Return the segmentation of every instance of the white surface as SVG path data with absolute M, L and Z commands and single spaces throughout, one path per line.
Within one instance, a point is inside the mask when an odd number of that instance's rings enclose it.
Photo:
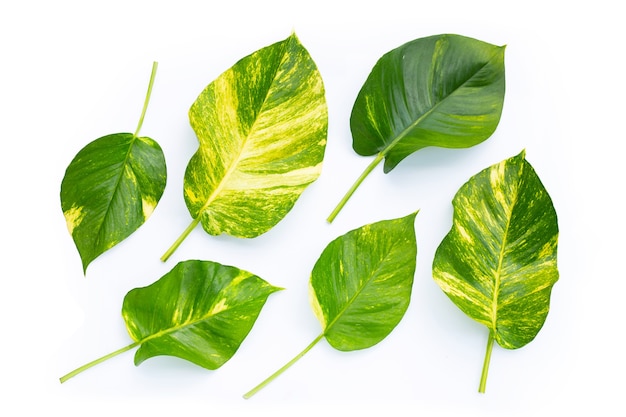
M 578 5 L 567 2 L 526 1 L 510 7 L 499 1 L 386 2 L 362 1 L 349 6 L 337 1 L 323 1 L 209 2 L 110 1 L 99 3 L 60 1 L 3 2 L 0 6 L 0 170 L 3 195 L 0 210 L 0 235 L 3 242 L 0 303 L 3 330 L 0 345 L 0 415 L 64 412 L 68 416 L 194 413 L 298 415 L 317 412 L 333 415 L 379 411 L 391 415 L 564 415 L 575 410 L 594 415 L 623 415 L 625 360 L 621 343 L 624 326 L 623 217 L 620 194 L 624 191 L 623 68 L 621 58 L 625 36 L 615 2 L 599 1 Z M 187 121 L 187 110 L 203 87 L 243 56 L 288 36 L 293 29 L 311 54 L 324 78 L 330 115 L 328 144 L 322 176 L 304 194 L 284 221 L 262 237 L 248 240 L 209 236 L 197 228 L 167 264 L 158 258 L 191 220 L 181 197 L 184 167 L 198 145 Z M 548 320 L 534 342 L 515 352 L 494 347 L 486 395 L 476 393 L 488 333 L 454 307 L 431 279 L 430 268 L 434 251 L 451 224 L 451 199 L 460 185 L 478 171 L 524 149 L 554 200 L 560 224 L 559 261 L 561 280 L 555 285 Z M 506 46 L 507 91 L 503 117 L 495 134 L 485 143 L 467 150 L 425 149 L 411 156 L 386 176 L 380 166 L 363 184 L 331 226 L 324 219 L 370 160 L 352 152 L 348 120 L 355 96 L 376 60 L 384 53 L 412 39 L 441 33 L 455 33 Z M 131 343 L 120 315 L 121 301 L 128 290 L 154 282 L 182 259 L 208 259 L 246 269 L 287 290 L 271 296 L 248 338 L 234 357 L 214 373 L 174 358 L 155 358 L 133 367 L 133 352 L 127 352 L 61 385 L 57 378 L 79 365 Z M 407 214 L 417 209 L 418 264 L 411 306 L 402 322 L 387 339 L 369 350 L 339 353 L 322 341 L 296 365 L 249 401 L 240 396 L 302 350 L 321 331 L 308 304 L 307 282 L 313 264 L 329 240 L 363 224 Z M 141 133 L 160 142 L 168 163 L 168 185 L 152 218 L 131 237 L 93 262 L 83 278 L 79 257 L 64 224 L 58 193 L 65 168 L 80 147 L 105 134 L 136 129 L 153 59 L 160 63 L 152 98 Z

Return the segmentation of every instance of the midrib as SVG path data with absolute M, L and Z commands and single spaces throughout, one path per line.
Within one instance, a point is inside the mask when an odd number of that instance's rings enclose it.
M 210 314 L 214 306 L 212 305 L 208 313 L 200 317 L 195 320 L 189 321 L 184 322 L 180 324 L 164 330 L 158 332 L 148 336 L 136 343 L 143 344 L 151 340 L 160 338 L 172 333 L 174 333 L 180 330 L 197 324 L 228 310 L 228 308 L 223 309 L 216 313 Z
M 266 92 L 265 96 L 253 123 L 252 124 L 239 150 L 237 157 L 230 163 L 229 167 L 220 181 L 220 182 L 213 192 L 208 197 L 206 202 L 198 212 L 198 217 L 209 208 L 212 203 L 220 194 L 222 190 L 228 182 L 229 177 L 236 171 L 242 158 L 242 156 L 245 152 L 246 146 L 250 137 L 250 132 L 254 131 L 255 125 L 259 119 L 258 115 L 262 113 L 273 85 L 276 79 L 276 76 L 284 61 L 287 54 L 285 51 L 285 47 L 283 44 L 283 50 L 281 56 L 281 60 L 276 67 L 269 87 Z M 289 41 L 291 43 L 291 37 Z
M 112 203 L 114 197 L 117 193 L 128 163 L 131 152 L 135 142 L 138 138 L 137 134 L 133 134 L 121 169 L 112 192 L 111 195 L 111 199 L 108 204 L 104 215 L 98 229 L 98 247 L 101 242 L 103 229 L 103 225 L 106 219 L 109 215 L 111 209 Z M 139 186 L 138 182 L 136 186 Z
M 336 323 L 345 313 L 352 305 L 358 298 L 365 288 L 367 287 L 377 274 L 380 269 L 380 265 L 382 265 L 388 257 L 392 250 L 393 246 L 379 263 L 377 267 L 370 275 L 370 276 L 363 284 L 348 301 L 342 309 L 328 325 L 324 328 L 323 335 L 326 336 L 326 335 Z
M 498 260 L 498 265 L 495 273 L 494 280 L 495 278 L 494 286 L 491 312 L 492 310 L 492 330 L 496 330 L 497 317 L 498 305 L 499 293 L 501 281 L 501 277 L 502 267 L 504 256 L 507 239 L 510 225 L 510 220 L 511 216 L 508 217 L 503 237 Z

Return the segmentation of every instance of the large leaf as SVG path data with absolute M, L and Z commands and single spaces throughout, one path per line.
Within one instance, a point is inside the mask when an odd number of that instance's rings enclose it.
M 248 399 L 287 369 L 324 337 L 332 347 L 342 351 L 349 351 L 368 348 L 382 341 L 398 324 L 408 308 L 416 266 L 417 247 L 414 226 L 416 212 L 403 218 L 377 222 L 349 232 L 331 242 L 324 250 L 314 267 L 310 278 L 311 300 L 313 309 L 322 326 L 322 333 L 294 359 L 245 395 Z
M 193 220 L 189 227 L 162 259 L 166 260 L 191 230 L 200 222 L 205 231 L 212 235 L 227 234 L 238 237 L 251 238 L 264 233 L 277 224 L 291 209 L 305 188 L 320 176 L 327 135 L 327 110 L 323 82 L 315 63 L 293 33 L 289 38 L 264 48 L 242 59 L 212 82 L 199 96 L 192 106 L 189 113 L 191 124 L 198 137 L 200 145 L 187 166 L 184 181 L 184 198 Z
M 450 148 L 467 148 L 482 142 L 492 135 L 499 122 L 503 105 L 505 89 L 504 62 L 504 48 L 463 36 L 446 34 L 413 40 L 383 55 L 375 65 L 361 89 L 354 104 L 350 120 L 354 151 L 361 155 L 376 157 L 359 178 L 329 218 L 331 222 L 345 203 L 367 175 L 384 159 L 384 172 L 389 172 L 402 160 L 417 150 L 430 146 Z
M 487 168 L 474 176 L 460 188 L 453 200 L 454 212 L 452 227 L 437 249 L 433 264 L 433 277 L 445 293 L 463 312 L 489 329 L 488 347 L 480 390 L 484 392 L 490 355 L 494 340 L 504 348 L 513 349 L 520 348 L 533 340 L 543 325 L 548 313 L 551 290 L 559 275 L 557 268 L 557 249 L 558 231 L 557 216 L 550 197 L 533 168 L 525 159 L 525 151 L 518 155 Z
M 91 367 L 118 354 L 139 346 L 135 356 L 136 365 L 151 357 L 165 355 L 178 357 L 208 369 L 217 369 L 232 357 L 250 331 L 269 295 L 280 290 L 250 272 L 208 261 L 190 260 L 177 264 L 172 270 L 150 286 L 131 290 L 124 299 L 122 313 L 129 333 L 134 342 L 128 346 L 81 367 L 61 378 L 62 382 Z
M 164 191 L 167 176 L 165 159 L 159 144 L 150 138 L 138 136 L 147 106 L 156 70 L 155 62 L 143 111 L 136 133 L 120 133 L 108 135 L 95 140 L 79 151 L 67 168 L 61 186 L 60 199 L 67 226 L 81 257 L 84 273 L 92 261 L 104 252 L 125 239 L 142 225 L 154 210 Z

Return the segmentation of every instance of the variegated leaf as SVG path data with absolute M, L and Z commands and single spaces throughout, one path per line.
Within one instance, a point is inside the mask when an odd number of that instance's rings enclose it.
M 376 222 L 351 231 L 331 242 L 325 249 L 316 263 L 311 274 L 310 286 L 313 309 L 323 328 L 323 333 L 329 344 L 339 350 L 348 351 L 368 348 L 380 342 L 393 330 L 400 321 L 409 305 L 416 265 L 417 247 L 414 225 L 416 212 L 402 218 Z
M 135 356 L 135 363 L 139 364 L 148 358 L 159 355 L 168 355 L 182 358 L 208 369 L 216 369 L 233 356 L 251 329 L 269 295 L 280 290 L 257 276 L 234 267 L 222 265 L 214 262 L 193 260 L 179 263 L 167 274 L 149 287 L 133 289 L 125 296 L 122 312 L 128 330 L 131 336 L 140 346 Z
M 499 122 L 503 105 L 505 87 L 504 66 L 504 48 L 464 36 L 445 34 L 416 39 L 387 53 L 377 62 L 356 99 L 350 121 L 355 151 L 361 155 L 373 155 L 382 153 L 385 158 L 384 172 L 389 172 L 402 160 L 413 152 L 428 146 L 435 146 L 451 148 L 466 148 L 481 142 L 491 136 Z
M 384 160 L 384 172 L 388 173 L 406 157 L 423 148 L 431 146 L 450 148 L 467 148 L 482 142 L 491 136 L 499 123 L 504 101 L 505 87 L 504 48 L 474 39 L 454 34 L 444 34 L 413 40 L 390 51 L 381 57 L 373 68 L 355 100 L 350 119 L 354 150 L 361 156 L 377 156 L 364 171 L 331 214 L 327 221 L 332 221 L 360 184 L 379 163 Z
M 300 354 L 243 396 L 249 399 L 301 358 L 324 337 L 332 347 L 341 351 L 350 351 L 368 348 L 380 342 L 391 333 L 403 317 L 409 305 L 416 266 L 417 247 L 414 222 L 417 212 L 401 218 L 381 221 L 360 227 L 337 238 L 327 245 L 314 266 L 310 280 L 310 291 L 312 307 L 322 327 L 322 331 Z
M 187 166 L 184 182 L 184 198 L 193 220 L 186 234 L 200 221 L 205 231 L 212 235 L 227 234 L 238 237 L 251 238 L 264 233 L 273 227 L 290 211 L 301 194 L 320 175 L 327 137 L 327 107 L 322 79 L 315 64 L 296 36 L 292 34 L 287 39 L 264 48 L 242 59 L 212 82 L 199 96 L 190 109 L 190 122 L 201 144 Z M 179 241 L 161 259 L 167 259 Z
M 153 356 L 165 355 L 177 357 L 211 370 L 219 368 L 233 356 L 249 333 L 266 301 L 271 294 L 282 289 L 273 286 L 254 274 L 237 268 L 209 261 L 189 260 L 177 264 L 173 269 L 151 285 L 129 291 L 123 301 L 122 315 L 133 343 L 76 369 L 61 378 L 63 382 L 92 367 L 126 351 L 139 347 L 135 355 L 136 366 Z
M 453 201 L 454 211 L 453 226 L 436 251 L 433 266 L 433 278 L 451 300 L 466 314 L 487 327 L 490 332 L 488 346 L 492 346 L 494 339 L 500 345 L 509 349 L 520 348 L 533 340 L 543 325 L 548 313 L 552 287 L 558 278 L 557 261 L 558 226 L 556 213 L 551 199 L 533 168 L 525 159 L 525 151 L 516 156 L 489 167 L 471 178 L 457 193 Z M 484 379 L 480 385 L 484 392 Z
M 61 186 L 60 199 L 67 226 L 81 257 L 84 272 L 94 259 L 126 238 L 141 226 L 149 217 L 157 205 L 164 191 L 167 175 L 165 159 L 162 149 L 157 142 L 148 137 L 142 137 L 138 134 L 143 121 L 157 67 L 155 62 L 142 115 L 135 133 L 120 133 L 108 135 L 94 140 L 79 151 L 67 168 Z

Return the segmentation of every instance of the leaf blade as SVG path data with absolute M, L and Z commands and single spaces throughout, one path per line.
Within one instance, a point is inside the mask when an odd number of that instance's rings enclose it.
M 442 34 L 413 40 L 385 54 L 377 61 L 358 94 L 350 118 L 353 148 L 358 155 L 377 156 L 365 169 L 328 217 L 328 222 L 332 222 L 365 178 L 384 159 L 383 169 L 386 174 L 412 153 L 428 146 L 463 148 L 474 146 L 490 137 L 499 123 L 504 101 L 505 86 L 504 65 L 504 48 L 466 37 L 452 34 Z
M 458 191 L 453 203 L 455 211 L 453 227 L 437 250 L 433 264 L 433 273 L 436 281 L 463 311 L 495 332 L 496 340 L 501 346 L 512 349 L 522 347 L 533 339 L 543 324 L 548 313 L 551 288 L 558 279 L 556 260 L 558 233 L 557 217 L 551 199 L 533 168 L 521 154 L 490 167 L 475 176 Z
M 292 35 L 285 40 L 264 48 L 242 59 L 220 76 L 204 90 L 190 109 L 190 122 L 200 141 L 200 147 L 190 161 L 185 174 L 185 200 L 193 219 L 200 218 L 203 228 L 210 234 L 216 235 L 224 233 L 240 237 L 255 237 L 269 230 L 289 212 L 304 189 L 319 177 L 325 149 L 327 129 L 327 111 L 323 83 L 317 67 L 296 36 Z
M 378 222 L 354 230 L 332 241 L 325 249 L 316 263 L 311 275 L 310 286 L 313 309 L 322 325 L 325 338 L 336 349 L 345 351 L 368 348 L 380 342 L 395 328 L 402 318 L 409 304 L 416 264 L 417 249 L 414 226 L 416 212 L 403 218 Z
M 450 299 L 467 315 L 490 329 L 479 391 L 484 392 L 493 342 L 507 349 L 521 348 L 533 340 L 541 329 L 548 315 L 551 291 L 559 276 L 557 263 L 558 220 L 550 197 L 533 168 L 526 160 L 524 150 L 519 155 L 500 162 L 478 173 L 460 188 L 453 200 L 454 211 L 452 228 L 437 248 L 433 262 L 433 278 Z
M 499 121 L 503 105 L 504 91 L 504 47 L 499 47 L 467 37 L 446 34 L 422 38 L 409 42 L 387 53 L 377 62 L 356 99 L 350 119 L 354 151 L 365 156 L 380 153 L 385 155 L 385 172 L 389 172 L 402 160 L 415 151 L 428 146 L 459 148 L 469 147 L 484 141 L 493 133 Z
M 175 356 L 212 370 L 220 367 L 233 356 L 251 329 L 270 294 L 280 290 L 255 275 L 237 268 L 208 261 L 186 261 L 178 264 L 168 273 L 150 286 L 131 290 L 124 299 L 122 314 L 130 336 L 140 346 L 135 355 L 136 366 L 153 356 L 164 355 Z
M 164 191 L 167 173 L 164 155 L 157 142 L 147 137 L 138 137 L 130 133 L 119 133 L 104 136 L 93 141 L 80 150 L 68 166 L 62 181 L 60 194 L 61 204 L 67 226 L 81 257 L 84 273 L 90 263 L 100 255 L 126 238 L 141 226 L 151 215 Z
M 342 235 L 328 244 L 314 265 L 309 282 L 309 293 L 312 309 L 322 326 L 322 332 L 298 354 L 283 366 L 242 396 L 248 400 L 291 367 L 313 348 L 323 338 L 338 351 L 349 351 L 368 348 L 382 341 L 397 325 L 404 315 L 409 304 L 416 265 L 417 247 L 414 224 L 416 212 L 402 218 L 382 221 L 366 225 Z

